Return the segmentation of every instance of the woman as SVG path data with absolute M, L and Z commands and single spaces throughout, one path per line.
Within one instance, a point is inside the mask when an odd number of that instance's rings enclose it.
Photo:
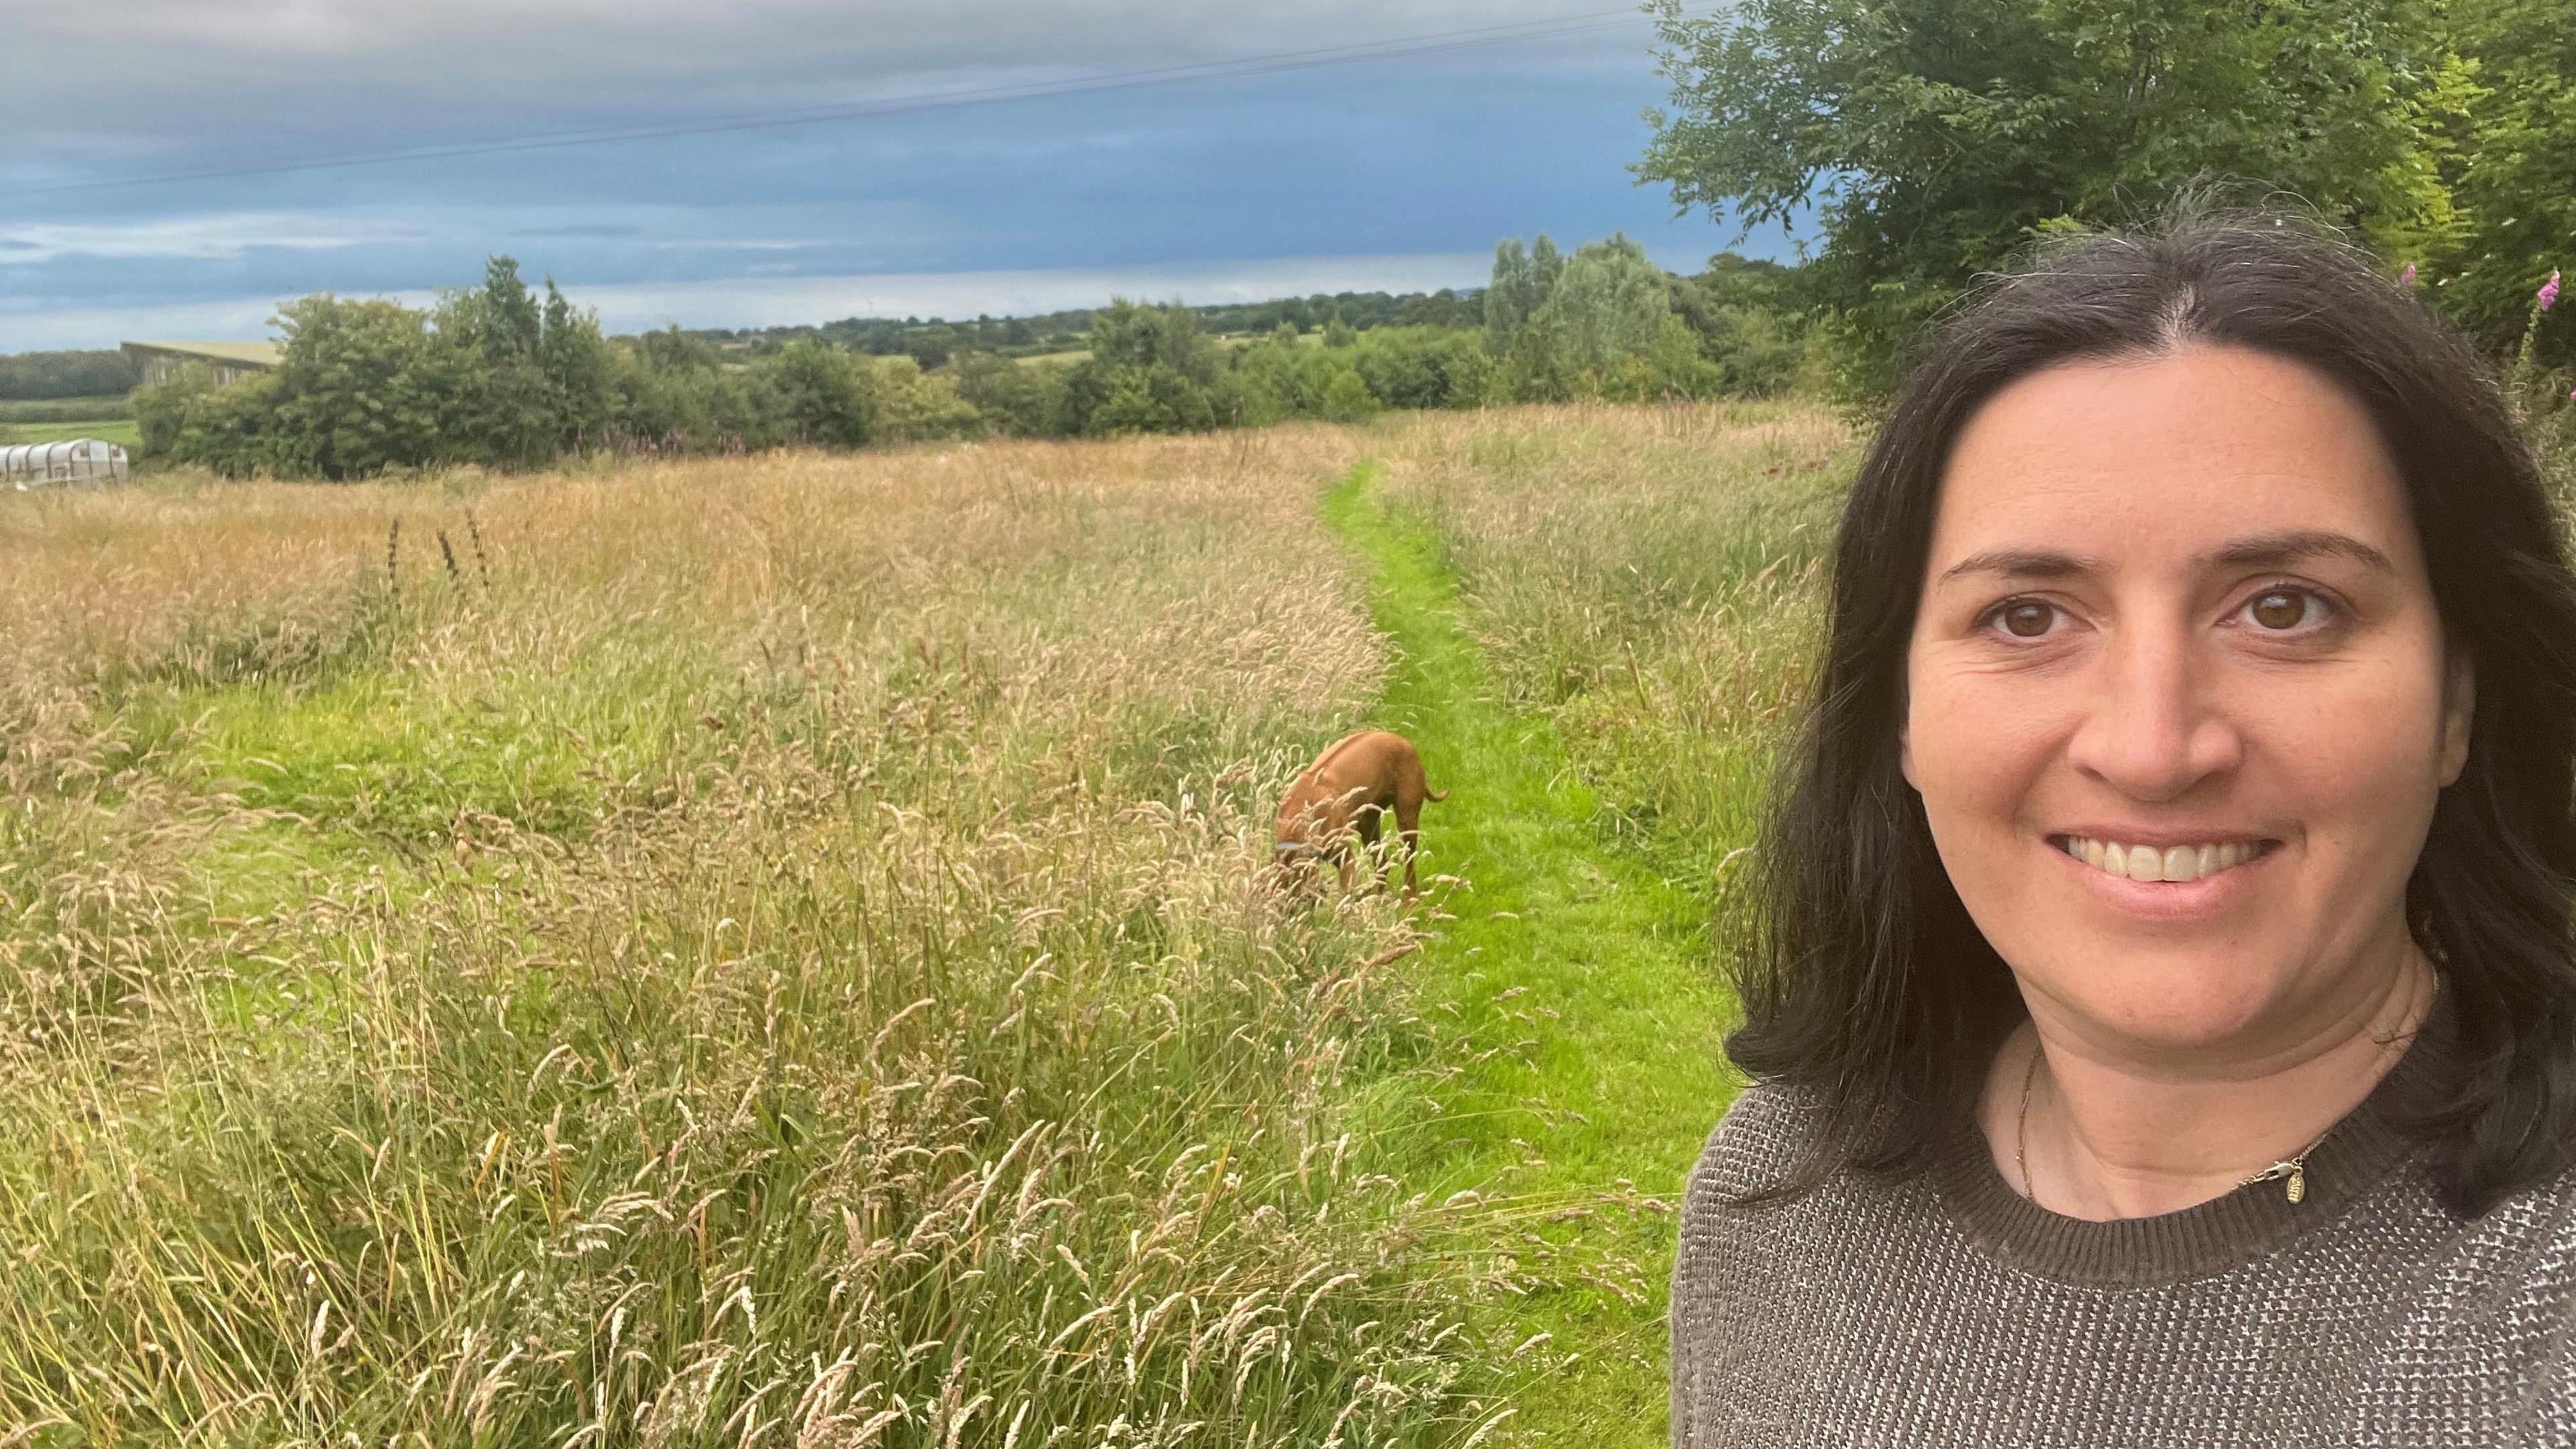
M 1950 325 L 1908 383 L 1858 477 L 1839 536 L 1819 698 L 1770 829 L 1765 939 L 1738 973 L 1747 1017 L 1729 1051 L 1753 1078 L 1690 1180 L 1674 1283 L 1674 1438 L 1679 1445 L 2576 1444 L 2576 967 L 2569 944 L 2576 861 L 2576 598 L 2535 464 L 2487 370 L 2424 309 L 2343 245 L 2271 217 L 2201 217 L 2153 237 L 2088 239 L 2003 282 Z

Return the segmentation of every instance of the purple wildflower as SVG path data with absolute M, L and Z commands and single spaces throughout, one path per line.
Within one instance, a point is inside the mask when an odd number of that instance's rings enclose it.
M 2404 287 L 2414 287 L 2416 280 L 2416 265 L 2410 261 L 2404 267 L 2398 279 L 2400 285 Z
M 2544 312 L 2550 309 L 2558 298 L 2560 291 L 2560 272 L 2554 268 L 2549 278 L 2540 288 L 2536 297 L 2538 309 Z

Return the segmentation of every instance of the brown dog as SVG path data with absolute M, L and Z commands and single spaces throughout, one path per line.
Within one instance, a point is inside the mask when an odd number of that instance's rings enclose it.
M 1405 892 L 1409 900 L 1416 892 L 1415 864 L 1421 804 L 1446 799 L 1446 792 L 1431 792 L 1417 750 L 1402 736 L 1384 731 L 1363 731 L 1349 735 L 1329 748 L 1294 782 L 1280 805 L 1276 825 L 1274 863 L 1283 868 L 1311 860 L 1335 860 L 1344 894 L 1353 890 L 1355 863 L 1350 841 L 1355 834 L 1362 848 L 1376 847 L 1382 817 L 1391 810 L 1403 844 Z

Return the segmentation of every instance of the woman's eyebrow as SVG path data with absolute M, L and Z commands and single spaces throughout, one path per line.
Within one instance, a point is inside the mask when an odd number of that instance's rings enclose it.
M 2011 547 L 2003 547 L 1972 554 L 1944 571 L 1938 580 L 1943 583 L 1966 575 L 1983 573 L 2026 578 L 2066 578 L 2097 572 L 2101 566 L 2097 561 L 2058 551 Z
M 2378 572 L 2394 574 L 2395 566 L 2382 550 L 2349 535 L 2327 530 L 2290 530 L 2235 539 L 2206 557 L 2213 564 L 2236 567 L 2277 567 L 2316 557 L 2343 557 Z M 1938 583 L 1974 574 L 2043 579 L 2076 577 L 2101 571 L 2097 560 L 2049 549 L 2006 546 L 1974 553 L 1943 571 Z
M 2341 557 L 2379 572 L 2395 574 L 2396 568 L 2384 551 L 2349 535 L 2323 530 L 2298 530 L 2252 536 L 2234 541 L 2210 555 L 2213 563 L 2232 566 L 2280 566 L 2316 557 Z

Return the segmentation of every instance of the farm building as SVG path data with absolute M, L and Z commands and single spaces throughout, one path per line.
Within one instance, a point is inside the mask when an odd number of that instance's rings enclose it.
M 129 478 L 128 455 L 123 448 L 94 438 L 0 447 L 0 489 L 23 491 L 43 487 L 124 482 Z
M 282 357 L 282 348 L 273 342 L 128 342 L 121 344 L 123 350 L 140 365 L 143 386 L 158 386 L 171 380 L 182 367 L 195 363 L 212 367 L 217 383 L 228 383 L 248 374 L 275 369 Z

